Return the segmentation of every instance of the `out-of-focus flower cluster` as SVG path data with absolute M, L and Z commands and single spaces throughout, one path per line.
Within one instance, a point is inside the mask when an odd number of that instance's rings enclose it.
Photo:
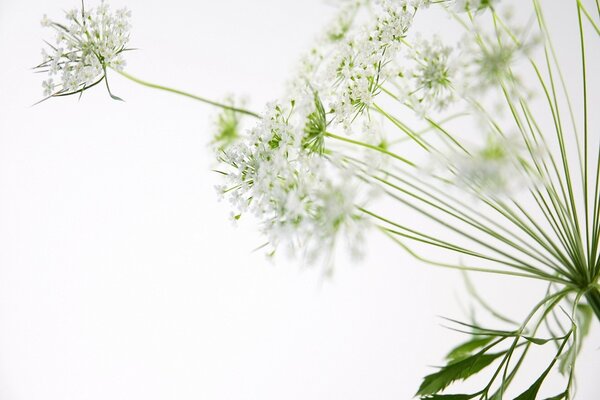
M 42 26 L 50 28 L 55 32 L 55 40 L 47 42 L 48 48 L 42 50 L 42 63 L 36 67 L 41 72 L 48 73 L 48 79 L 43 82 L 44 96 L 75 94 L 99 83 L 106 77 L 106 69 L 111 68 L 119 70 L 123 68 L 125 63 L 122 54 L 127 48 L 130 27 L 129 20 L 131 13 L 126 9 L 120 9 L 112 12 L 107 4 L 102 2 L 96 8 L 88 9 L 76 9 L 66 12 L 66 22 L 55 22 L 45 15 L 41 22 Z
M 251 130 L 245 138 L 219 151 L 218 156 L 224 170 L 225 183 L 218 188 L 219 192 L 231 202 L 235 210 L 234 218 L 238 220 L 243 213 L 251 213 L 261 221 L 263 231 L 274 249 L 282 245 L 295 253 L 301 253 L 310 260 L 329 256 L 339 236 L 348 236 L 349 243 L 360 243 L 367 222 L 357 210 L 358 195 L 356 178 L 336 160 L 321 154 L 324 131 L 324 114 L 317 94 L 306 93 L 304 97 L 287 102 L 270 104 L 259 124 Z
M 458 45 L 435 35 L 425 39 L 409 33 L 417 14 L 436 3 L 425 0 L 359 0 L 344 2 L 337 16 L 318 39 L 317 43 L 303 58 L 288 87 L 287 100 L 273 104 L 256 127 L 231 145 L 219 147 L 219 161 L 227 167 L 224 171 L 226 183 L 219 189 L 234 205 L 236 218 L 248 210 L 260 219 L 267 238 L 274 247 L 282 244 L 311 257 L 328 252 L 342 232 L 355 238 L 362 235 L 367 217 L 357 205 L 369 186 L 364 174 L 379 174 L 390 166 L 388 147 L 396 138 L 388 139 L 383 130 L 391 123 L 405 134 L 408 128 L 384 110 L 391 100 L 396 107 L 405 108 L 431 124 L 436 115 L 451 109 L 465 110 L 474 115 L 478 114 L 476 97 L 492 87 L 515 86 L 518 82 L 511 68 L 514 62 L 525 53 L 525 42 L 501 32 L 488 35 L 483 27 L 465 33 Z M 457 146 L 449 146 L 446 153 L 429 153 L 447 162 L 442 169 L 450 172 L 457 187 L 479 190 L 483 195 L 510 192 L 514 188 L 521 162 L 522 146 L 491 138 L 484 147 L 471 153 L 455 152 Z M 448 13 L 467 12 L 474 21 L 497 2 L 490 0 L 438 1 Z M 335 136 L 360 147 L 340 148 L 331 142 Z M 361 165 L 362 171 L 349 169 L 348 164 Z M 218 132 L 223 132 L 225 125 L 221 119 Z M 500 41 L 492 42 L 487 37 L 499 37 Z M 478 116 L 489 125 L 486 116 Z M 358 154 L 357 149 L 368 149 Z

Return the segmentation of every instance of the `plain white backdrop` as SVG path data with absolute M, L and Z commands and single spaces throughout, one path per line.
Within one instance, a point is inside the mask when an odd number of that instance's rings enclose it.
M 80 5 L 78 0 L 0 1 L 0 400 L 218 399 L 410 399 L 423 378 L 462 337 L 441 327 L 438 315 L 465 319 L 462 278 L 456 273 L 421 265 L 380 236 L 371 235 L 366 259 L 355 264 L 339 259 L 333 279 L 323 280 L 318 267 L 304 268 L 283 259 L 274 264 L 251 250 L 263 242 L 252 225 L 231 226 L 227 204 L 219 203 L 214 188 L 219 178 L 210 171 L 214 159 L 208 145 L 213 110 L 191 100 L 142 88 L 113 74 L 112 89 L 127 102 L 113 102 L 102 87 L 87 92 L 79 102 L 74 98 L 54 99 L 31 108 L 41 95 L 41 79 L 29 69 L 39 62 L 42 39 L 48 36 L 38 23 L 44 13 L 59 18 L 64 10 Z M 128 6 L 133 12 L 131 45 L 140 49 L 127 55 L 127 71 L 138 77 L 218 99 L 230 93 L 249 95 L 251 107 L 260 110 L 264 102 L 277 97 L 298 58 L 334 12 L 321 0 L 200 1 L 114 0 L 112 7 Z M 521 315 L 543 291 L 543 286 L 512 279 L 486 276 L 477 280 L 492 302 L 511 314 Z M 596 321 L 579 364 L 580 400 L 599 399 L 600 328 Z M 534 380 L 550 353 L 534 354 L 527 379 Z M 553 376 L 543 393 L 556 394 L 564 381 Z M 560 21 L 560 14 L 553 8 L 550 0 L 549 18 Z

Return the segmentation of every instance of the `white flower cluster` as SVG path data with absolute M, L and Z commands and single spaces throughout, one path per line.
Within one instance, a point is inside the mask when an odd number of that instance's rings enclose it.
M 43 82 L 44 94 L 47 96 L 77 93 L 100 82 L 104 79 L 108 67 L 119 70 L 124 67 L 122 52 L 127 50 L 126 46 L 129 39 L 129 22 L 130 12 L 126 9 L 122 9 L 112 12 L 107 4 L 102 1 L 100 5 L 94 9 L 89 10 L 81 9 L 74 9 L 66 13 L 66 23 L 60 23 L 50 20 L 45 15 L 41 22 L 42 26 L 52 28 L 56 33 L 54 44 L 47 42 L 52 51 L 42 50 L 43 61 L 36 69 L 49 73 L 49 78 Z
M 382 77 L 382 70 L 387 62 L 394 56 L 412 21 L 414 10 L 398 2 L 385 1 L 380 4 L 374 28 L 370 30 L 364 30 L 345 44 L 333 59 L 330 65 L 330 73 L 336 77 L 332 81 L 336 82 L 333 95 L 329 101 L 330 106 L 334 113 L 336 122 L 342 125 L 346 130 L 350 130 L 350 124 L 357 115 L 372 105 L 374 97 L 378 92 Z
M 538 42 L 536 37 L 529 34 L 527 29 L 520 29 L 516 27 L 511 27 L 511 35 L 500 29 L 495 29 L 491 32 L 486 31 L 487 25 L 474 20 L 474 30 L 464 35 L 459 46 L 461 64 L 460 69 L 461 74 L 459 87 L 462 92 L 467 95 L 482 93 L 494 88 L 498 88 L 502 85 L 509 89 L 518 89 L 523 84 L 515 70 L 519 60 L 527 57 L 536 46 Z
M 409 67 L 407 67 L 402 83 L 405 87 L 404 92 L 405 101 L 420 115 L 425 115 L 432 111 L 443 111 L 455 98 L 455 92 L 453 87 L 454 63 L 451 59 L 452 48 L 444 44 L 438 36 L 434 36 L 430 41 L 418 38 L 408 52 Z
M 254 214 L 262 223 L 263 231 L 274 249 L 283 245 L 295 253 L 301 252 L 310 262 L 329 254 L 340 235 L 349 236 L 349 243 L 359 243 L 365 227 L 365 221 L 356 208 L 357 194 L 351 176 L 340 164 L 318 152 L 319 132 L 310 124 L 311 118 L 301 107 L 295 108 L 296 101 L 289 106 L 272 103 L 258 125 L 250 131 L 247 137 L 219 151 L 219 159 L 226 167 L 226 184 L 217 189 L 234 205 L 236 218 L 247 212 Z M 319 109 L 313 103 L 313 113 L 319 113 Z M 305 99 L 298 102 L 308 104 Z
M 351 30 L 350 24 L 361 3 L 354 3 L 342 12 L 338 18 L 339 22 L 334 24 L 335 32 L 344 32 L 336 37 L 340 40 L 332 41 L 329 34 L 329 41 L 320 48 L 313 49 L 303 61 L 303 72 L 300 79 L 307 81 L 322 94 L 327 110 L 332 112 L 334 116 L 333 121 L 348 131 L 355 117 L 372 106 L 374 96 L 378 94 L 380 86 L 386 77 L 385 66 L 396 55 L 409 28 L 418 7 L 426 5 L 429 1 L 413 0 L 401 1 L 381 0 L 374 3 L 375 21 L 373 25 Z
M 529 159 L 542 157 L 544 153 L 539 149 L 532 149 L 531 155 L 524 144 L 515 137 L 502 137 L 495 133 L 490 133 L 484 146 L 467 156 L 463 154 L 457 154 L 450 161 L 450 168 L 454 176 L 454 180 L 458 186 L 464 187 L 476 193 L 494 196 L 510 195 L 527 187 L 537 183 L 537 179 L 532 175 L 533 169 L 524 164 Z

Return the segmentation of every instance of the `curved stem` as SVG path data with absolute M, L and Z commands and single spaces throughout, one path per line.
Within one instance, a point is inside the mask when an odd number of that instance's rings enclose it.
M 176 89 L 148 82 L 135 77 L 121 70 L 113 69 L 116 72 L 128 79 L 144 86 L 169 92 L 181 95 L 213 106 L 232 111 L 251 116 L 260 119 L 260 115 L 254 112 L 244 109 L 231 106 L 211 100 L 195 95 Z
M 324 136 L 328 137 L 348 143 L 371 149 L 387 155 L 392 157 L 405 163 L 411 166 L 415 167 L 414 163 L 392 152 L 386 150 L 380 147 L 366 143 L 354 140 L 341 136 L 336 135 L 332 133 L 326 132 Z
M 432 266 L 463 271 L 479 272 L 486 273 L 521 277 L 554 282 L 566 285 L 569 283 L 559 278 L 544 277 L 537 275 L 525 273 L 501 270 L 484 267 L 475 267 L 452 264 L 436 261 L 421 256 L 406 245 L 392 234 L 389 229 L 381 226 L 377 227 L 389 238 L 416 259 Z

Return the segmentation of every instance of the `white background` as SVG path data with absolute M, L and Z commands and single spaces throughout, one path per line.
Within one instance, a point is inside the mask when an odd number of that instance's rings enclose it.
M 79 1 L 0 1 L 0 400 L 103 399 L 410 399 L 422 379 L 462 337 L 441 327 L 440 315 L 464 319 L 464 288 L 459 274 L 419 264 L 382 237 L 372 234 L 366 259 L 356 265 L 339 259 L 333 279 L 324 280 L 318 267 L 304 268 L 282 259 L 274 265 L 252 249 L 263 242 L 251 224 L 235 228 L 230 224 L 227 204 L 217 202 L 212 154 L 208 146 L 213 110 L 192 101 L 141 87 L 112 75 L 112 88 L 126 103 L 112 101 L 102 87 L 87 92 L 79 102 L 76 98 L 55 99 L 31 108 L 41 95 L 41 80 L 29 68 L 38 63 L 42 39 L 48 36 L 38 23 L 43 13 L 60 18 L 62 11 L 78 5 Z M 332 15 L 332 8 L 318 0 L 194 1 L 117 0 L 111 3 L 115 8 L 125 5 L 133 10 L 132 45 L 141 49 L 128 55 L 128 71 L 136 76 L 218 99 L 229 93 L 250 95 L 252 107 L 261 111 L 263 103 L 278 96 L 297 58 Z M 545 289 L 531 282 L 487 276 L 477 280 L 492 303 L 515 316 L 522 316 Z M 579 364 L 580 400 L 600 398 L 599 369 L 600 329 L 596 321 Z M 532 382 L 552 355 L 535 353 L 526 379 Z M 543 392 L 556 395 L 564 381 L 552 376 Z M 561 11 L 549 9 L 549 19 L 561 22 Z

